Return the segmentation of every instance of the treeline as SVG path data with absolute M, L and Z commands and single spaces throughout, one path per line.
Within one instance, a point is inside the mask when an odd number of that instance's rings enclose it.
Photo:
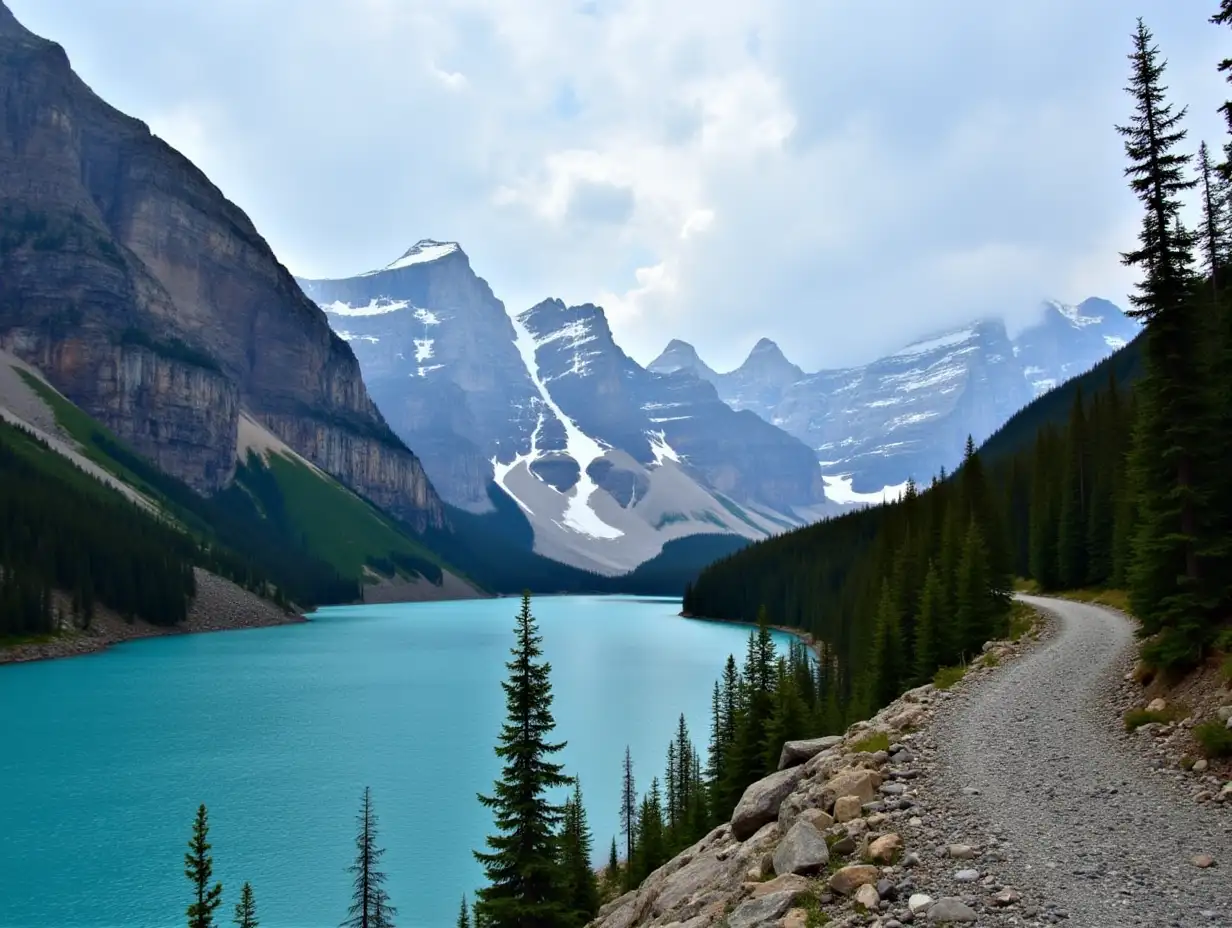
M 107 489 L 90 487 L 91 479 L 65 461 L 62 468 L 81 474 L 77 485 L 37 465 L 36 456 L 59 457 L 35 438 L 4 424 L 0 426 L 0 636 L 37 635 L 56 630 L 57 618 L 53 589 L 70 596 L 72 614 L 87 625 L 99 603 L 130 619 L 138 617 L 157 624 L 174 624 L 184 619 L 196 588 L 192 568 L 198 552 L 193 541 Z
M 839 705 L 847 719 L 861 717 L 942 667 L 974 656 L 985 639 L 1004 633 L 1012 576 L 1032 578 L 1045 590 L 1124 584 L 1147 639 L 1143 656 L 1160 668 L 1188 668 L 1231 635 L 1224 629 L 1232 612 L 1232 212 L 1232 142 L 1224 146 L 1225 162 L 1215 165 L 1203 145 L 1192 174 L 1179 112 L 1164 99 L 1163 65 L 1149 31 L 1140 21 L 1130 57 L 1134 115 L 1123 128 L 1131 186 L 1145 205 L 1140 247 L 1122 257 L 1144 273 L 1130 312 L 1145 324 L 1140 341 L 1141 371 L 1132 388 L 1114 377 L 1090 396 L 1070 384 L 1070 417 L 1065 425 L 1045 425 L 1027 442 L 997 436 L 998 456 L 986 464 L 970 443 L 955 475 L 940 474 L 923 493 L 910 483 L 900 502 L 850 514 L 754 545 L 706 568 L 685 595 L 685 609 L 692 614 L 749 621 L 765 606 L 775 623 L 809 631 L 832 653 Z M 1180 219 L 1181 193 L 1197 189 L 1201 208 L 1201 228 L 1187 231 Z M 1232 0 L 1226 0 L 1215 22 L 1232 25 Z M 1232 78 L 1232 60 L 1219 65 Z M 1232 128 L 1232 103 L 1225 110 Z
M 623 766 L 620 815 L 622 842 L 612 841 L 604 882 L 609 896 L 634 888 L 658 867 L 706 835 L 711 829 L 729 820 L 746 787 L 776 770 L 785 741 L 840 731 L 845 727 L 832 677 L 833 665 L 824 652 L 818 660 L 800 641 L 794 641 L 784 656 L 778 654 L 763 610 L 756 630 L 751 632 L 742 666 L 730 655 L 713 689 L 709 740 L 704 754 L 697 750 L 682 714 L 667 749 L 663 777 L 654 776 L 646 793 L 638 798 L 633 760 L 627 748 Z

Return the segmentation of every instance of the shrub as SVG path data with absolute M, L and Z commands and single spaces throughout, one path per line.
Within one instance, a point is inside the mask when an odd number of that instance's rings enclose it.
M 1195 726 L 1193 733 L 1200 746 L 1205 757 L 1212 759 L 1217 758 L 1232 757 L 1232 731 L 1227 728 L 1224 722 L 1214 719 Z
M 963 678 L 967 669 L 965 666 L 941 667 L 936 673 L 933 680 L 934 687 L 938 690 L 947 690 L 951 688 Z
M 870 734 L 853 744 L 851 748 L 852 752 L 865 752 L 874 753 L 878 751 L 888 751 L 889 745 L 889 739 L 887 734 L 883 732 L 879 732 Z

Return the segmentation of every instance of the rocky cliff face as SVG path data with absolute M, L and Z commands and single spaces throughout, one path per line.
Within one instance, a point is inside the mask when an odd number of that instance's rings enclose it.
M 373 396 L 397 433 L 421 454 L 433 481 L 447 501 L 478 513 L 489 509 L 492 486 L 516 500 L 533 526 L 535 551 L 566 563 L 607 574 L 625 572 L 657 554 L 667 541 L 698 533 L 723 533 L 758 538 L 819 516 L 825 504 L 821 475 L 808 447 L 752 413 L 731 410 L 706 379 L 649 373 L 618 348 L 601 307 L 547 300 L 511 317 L 456 243 L 422 240 L 386 267 L 343 280 L 300 280 L 301 287 L 321 306 L 335 331 L 355 349 Z
M 246 408 L 295 450 L 382 506 L 418 526 L 442 524 L 443 510 L 419 462 L 390 431 L 365 389 L 355 357 L 274 256 L 246 216 L 185 158 L 148 132 L 147 126 L 107 106 L 73 73 L 62 47 L 28 33 L 0 3 L 0 108 L 5 118 L 0 140 L 0 344 L 43 369 L 58 388 L 166 469 L 205 492 L 222 487 L 232 475 L 239 409 Z
M 535 421 L 530 409 L 537 394 L 514 346 L 513 326 L 502 304 L 484 281 L 473 273 L 466 254 L 456 244 L 423 240 L 386 268 L 342 280 L 300 280 L 303 290 L 322 307 L 335 331 L 350 345 L 361 362 L 372 395 L 395 432 L 417 450 L 437 488 L 448 502 L 478 512 L 490 507 L 486 489 L 493 478 L 492 459 L 513 455 L 515 447 L 528 443 Z

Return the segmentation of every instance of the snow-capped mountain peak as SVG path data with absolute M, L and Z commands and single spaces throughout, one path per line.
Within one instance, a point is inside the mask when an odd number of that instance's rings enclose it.
M 443 242 L 430 239 L 422 239 L 416 243 L 399 258 L 383 268 L 368 272 L 368 275 L 397 270 L 419 264 L 423 264 L 439 260 L 455 253 L 461 252 L 460 244 L 453 242 Z
M 706 380 L 712 380 L 716 373 L 701 360 L 696 350 L 690 343 L 677 339 L 672 339 L 658 357 L 647 366 L 648 370 L 655 373 L 666 374 L 682 371 L 688 371 Z

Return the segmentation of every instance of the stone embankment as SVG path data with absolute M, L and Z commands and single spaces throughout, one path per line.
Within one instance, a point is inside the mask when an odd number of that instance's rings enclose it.
M 109 610 L 98 607 L 88 629 L 66 627 L 61 634 L 41 640 L 0 648 L 0 664 L 77 656 L 101 651 L 114 644 L 129 640 L 175 634 L 208 632 L 289 624 L 307 621 L 299 613 L 285 613 L 273 604 L 214 574 L 195 568 L 197 595 L 184 622 L 174 627 L 159 626 L 140 621 L 128 622 Z M 57 606 L 67 615 L 69 605 L 66 597 L 57 596 Z
M 1137 869 L 1163 832 L 1150 819 L 1176 815 L 1167 807 L 1136 814 L 1159 800 L 1148 792 L 1124 821 L 1122 799 L 1141 786 L 1107 747 L 1119 720 L 1104 702 L 1101 713 L 1086 714 L 1092 693 L 1101 693 L 1128 643 L 1087 617 L 1046 608 L 1052 622 L 1042 623 L 1017 642 L 990 642 L 959 683 L 945 692 L 928 685 L 913 690 L 843 735 L 784 744 L 778 772 L 748 787 L 730 821 L 654 872 L 640 887 L 606 904 L 590 928 L 795 928 L 956 924 L 1112 926 L 1232 926 L 1232 881 L 1219 882 L 1232 862 L 1226 821 L 1183 822 L 1173 829 L 1189 836 L 1190 848 L 1166 847 L 1167 861 L 1156 861 L 1154 880 Z M 1122 861 L 1104 853 L 1110 835 L 1125 845 Z M 1088 768 L 1102 760 L 1116 783 Z M 1086 649 L 1101 642 L 1110 651 L 1107 659 Z M 1089 724 L 1109 733 L 1106 740 L 1085 729 Z M 1055 672 L 1070 690 L 1050 679 Z M 1074 709 L 1049 704 L 1053 697 Z

